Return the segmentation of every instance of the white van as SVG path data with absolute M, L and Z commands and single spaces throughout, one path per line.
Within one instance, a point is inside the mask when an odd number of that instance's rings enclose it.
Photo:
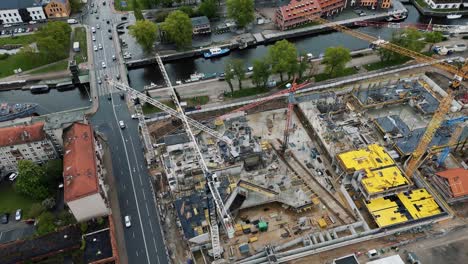
M 69 24 L 76 24 L 79 22 L 75 19 L 68 19 L 67 22 Z

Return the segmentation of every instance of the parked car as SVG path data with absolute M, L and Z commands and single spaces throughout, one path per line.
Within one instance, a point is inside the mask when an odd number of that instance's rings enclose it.
M 127 228 L 131 227 L 131 218 L 128 214 L 126 217 L 125 215 L 125 225 Z
M 96 27 L 98 29 L 100 29 L 100 24 L 97 24 Z
M 116 60 L 116 56 L 114 55 L 112 55 L 112 60 Z
M 95 44 L 93 48 L 95 52 L 96 51 L 98 50 L 98 49 L 96 45 Z
M 96 29 L 93 27 L 91 28 L 92 32 L 92 33 L 96 33 Z
M 2 224 L 6 224 L 8 223 L 9 215 L 8 213 L 4 213 L 4 214 L 0 216 L 0 220 Z
M 96 41 L 96 38 L 94 34 L 92 37 L 92 41 Z
M 9 178 L 10 181 L 14 181 L 18 176 L 18 173 L 16 172 L 14 172 L 10 174 L 8 178 Z
M 22 216 L 22 209 L 17 209 L 15 215 L 15 219 L 16 221 L 20 221 Z
M 100 44 L 98 44 L 98 47 L 101 51 L 103 48 L 104 47 Z

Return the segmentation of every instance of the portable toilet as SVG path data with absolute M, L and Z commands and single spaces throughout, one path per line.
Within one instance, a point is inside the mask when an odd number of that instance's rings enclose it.
M 268 223 L 264 221 L 260 221 L 258 224 L 259 231 L 264 232 L 266 232 L 268 229 Z

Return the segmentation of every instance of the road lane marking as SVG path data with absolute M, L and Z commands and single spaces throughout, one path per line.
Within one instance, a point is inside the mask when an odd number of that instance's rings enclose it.
M 150 216 L 149 209 L 148 210 L 148 205 L 146 202 L 145 204 L 148 216 Z
M 145 192 L 142 192 L 145 202 L 146 200 Z

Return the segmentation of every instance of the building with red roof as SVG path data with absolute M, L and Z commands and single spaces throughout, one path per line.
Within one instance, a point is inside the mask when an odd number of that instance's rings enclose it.
M 4 172 L 11 172 L 17 170 L 17 162 L 20 160 L 30 160 L 37 163 L 42 163 L 48 160 L 58 158 L 58 153 L 50 137 L 44 129 L 44 122 L 38 122 L 38 123 L 4 127 L 0 127 L 0 175 Z
M 431 182 L 436 189 L 443 195 L 447 202 L 451 203 L 460 201 L 468 199 L 468 170 L 463 168 L 456 168 L 438 172 L 431 178 Z
M 286 30 L 294 28 L 310 22 L 310 16 L 315 16 L 326 17 L 334 15 L 342 11 L 347 5 L 354 6 L 361 6 L 379 8 L 387 8 L 391 7 L 391 0 L 350 0 L 352 1 L 344 0 L 291 0 L 288 5 L 279 7 L 276 11 L 274 21 L 278 28 L 282 30 Z
M 109 213 L 102 175 L 101 154 L 101 146 L 95 138 L 93 131 L 90 125 L 81 123 L 75 123 L 65 131 L 63 140 L 64 144 L 63 169 L 64 187 L 64 199 L 77 221 L 83 221 L 108 214 Z

